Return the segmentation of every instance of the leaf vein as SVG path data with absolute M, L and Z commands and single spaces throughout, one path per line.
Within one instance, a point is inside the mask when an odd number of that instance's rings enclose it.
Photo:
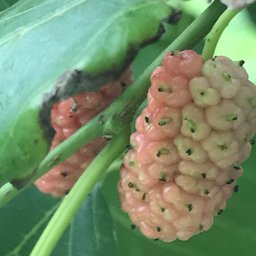
M 55 205 L 46 212 L 45 213 L 44 217 L 31 229 L 29 233 L 24 236 L 23 235 L 23 240 L 11 251 L 5 256 L 18 256 L 21 249 L 25 246 L 29 239 L 33 237 L 33 236 L 37 231 L 47 220 L 57 208 L 59 205 L 59 203 Z

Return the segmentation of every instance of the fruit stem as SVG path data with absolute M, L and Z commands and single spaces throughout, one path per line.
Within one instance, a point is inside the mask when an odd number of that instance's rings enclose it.
M 145 98 L 150 82 L 150 75 L 155 68 L 160 65 L 163 55 L 168 51 L 188 49 L 194 48 L 208 33 L 217 19 L 225 10 L 225 6 L 218 1 L 214 1 L 205 11 L 190 24 L 183 33 L 176 38 L 155 60 L 131 86 L 127 88 L 125 92 L 112 104 L 107 109 L 100 113 L 74 134 L 51 151 L 50 152 L 40 165 L 35 176 L 34 175 L 24 188 L 18 189 L 9 184 L 4 185 L 0 189 L 0 207 L 2 207 L 8 202 L 16 196 L 23 190 L 32 184 L 38 177 L 52 168 L 60 162 L 64 160 L 71 155 L 78 149 L 84 145 L 93 138 L 97 137 L 102 130 L 103 128 L 102 122 L 105 120 L 110 120 L 119 115 L 122 119 L 128 126 L 130 122 L 129 118 L 134 114 L 137 108 Z M 112 125 L 111 129 L 113 130 L 116 128 Z
M 219 18 L 208 35 L 207 36 L 203 50 L 202 55 L 202 56 L 205 61 L 211 58 L 213 58 L 216 47 L 221 35 L 230 22 L 242 9 L 231 10 L 227 9 Z
M 122 135 L 114 137 L 112 141 L 97 155 L 95 159 L 86 170 L 79 179 L 66 197 L 65 197 L 60 206 L 55 213 L 46 228 L 37 242 L 30 255 L 33 256 L 46 256 L 50 255 L 55 246 L 62 235 L 66 228 L 72 220 L 78 210 L 94 186 L 103 175 L 108 166 L 122 153 L 124 149 L 124 145 L 128 143 L 129 139 L 129 131 L 122 130 Z

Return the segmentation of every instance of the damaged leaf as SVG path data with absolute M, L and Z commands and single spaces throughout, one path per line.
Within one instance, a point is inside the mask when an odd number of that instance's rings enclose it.
M 111 0 L 107 1 L 93 0 L 25 0 L 20 1 L 0 15 L 0 74 L 1 80 L 0 103 L 0 186 L 9 181 L 27 177 L 37 169 L 40 162 L 48 152 L 53 131 L 49 125 L 49 112 L 53 102 L 72 95 L 80 91 L 95 90 L 103 84 L 116 78 L 132 60 L 141 46 L 159 37 L 163 31 L 161 23 L 171 12 L 170 8 L 163 0 Z M 61 79 L 56 82 L 61 75 Z

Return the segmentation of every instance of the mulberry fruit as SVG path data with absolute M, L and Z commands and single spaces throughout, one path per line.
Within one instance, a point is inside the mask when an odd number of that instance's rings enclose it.
M 248 80 L 248 76 L 241 62 L 234 62 L 225 56 L 219 56 L 203 62 L 202 57 L 191 50 L 165 54 L 161 66 L 156 68 L 151 77 L 151 85 L 147 95 L 148 104 L 136 121 L 136 131 L 130 137 L 131 148 L 124 157 L 124 164 L 121 171 L 121 179 L 118 186 L 123 211 L 127 212 L 133 224 L 139 227 L 140 231 L 147 237 L 151 239 L 160 239 L 168 243 L 177 239 L 186 240 L 197 234 L 207 230 L 212 226 L 214 216 L 222 213 L 226 205 L 227 200 L 237 188 L 236 181 L 243 171 L 239 164 L 247 159 L 251 150 L 250 141 L 256 129 L 256 87 Z
M 51 149 L 55 148 L 59 144 L 70 136 L 82 126 L 111 103 L 116 97 L 120 95 L 123 86 L 131 83 L 131 72 L 129 67 L 126 72 L 121 76 L 119 80 L 109 83 L 100 88 L 97 92 L 88 92 L 73 96 L 60 102 L 54 104 L 51 110 L 51 124 L 56 133 L 52 141 Z M 86 145 L 66 160 L 58 165 L 38 179 L 35 183 L 36 186 L 41 192 L 50 194 L 54 197 L 61 197 L 69 191 L 80 176 L 97 154 L 106 144 L 104 138 L 99 137 Z

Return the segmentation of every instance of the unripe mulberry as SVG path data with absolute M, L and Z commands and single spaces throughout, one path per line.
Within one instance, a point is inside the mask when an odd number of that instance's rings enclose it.
M 151 77 L 151 85 L 148 92 L 148 104 L 136 121 L 136 132 L 131 135 L 130 142 L 132 147 L 125 157 L 118 188 L 123 210 L 127 212 L 133 224 L 137 226 L 146 237 L 170 242 L 176 239 L 186 240 L 194 235 L 207 230 L 212 226 L 214 216 L 220 214 L 225 208 L 227 200 L 237 188 L 236 181 L 243 171 L 239 164 L 247 159 L 251 150 L 250 141 L 256 129 L 256 90 L 252 83 L 248 81 L 248 76 L 241 62 L 234 62 L 228 58 L 222 56 L 203 62 L 202 57 L 190 49 L 182 52 L 168 53 L 164 56 L 162 66 L 156 68 Z
M 52 141 L 51 149 L 55 148 L 58 145 L 65 140 L 111 103 L 121 92 L 124 85 L 128 85 L 131 81 L 131 72 L 129 68 L 117 81 L 114 81 L 103 86 L 97 92 L 88 92 L 79 94 L 54 104 L 51 110 L 51 124 L 56 133 Z M 105 146 L 106 142 L 101 136 L 86 145 L 66 160 L 58 165 L 38 179 L 35 184 L 40 191 L 51 194 L 54 197 L 62 196 L 68 192 L 83 172 L 102 148 Z

